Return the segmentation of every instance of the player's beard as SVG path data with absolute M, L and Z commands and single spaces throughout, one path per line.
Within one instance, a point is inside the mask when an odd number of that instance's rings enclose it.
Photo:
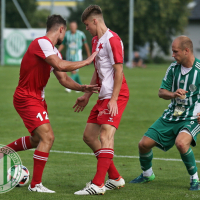
M 60 39 L 59 38 L 56 45 L 61 45 L 62 44 L 62 40 Z

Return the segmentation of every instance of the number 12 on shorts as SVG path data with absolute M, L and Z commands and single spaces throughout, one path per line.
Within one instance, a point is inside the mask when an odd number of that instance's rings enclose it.
M 44 116 L 46 121 L 47 120 L 49 119 L 48 116 L 47 112 L 45 111 L 44 110 L 43 115 L 42 117 L 41 113 L 38 113 L 36 117 L 37 118 L 39 118 L 42 122 L 44 120 L 43 116 Z

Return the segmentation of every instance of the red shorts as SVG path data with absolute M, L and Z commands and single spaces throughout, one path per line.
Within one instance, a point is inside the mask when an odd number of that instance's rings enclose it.
M 29 98 L 18 99 L 14 98 L 13 103 L 16 110 L 22 119 L 26 127 L 31 134 L 32 136 L 33 134 L 33 130 L 40 126 L 41 125 L 46 123 L 50 123 L 48 116 L 47 107 L 45 100 L 43 101 L 37 99 Z
M 128 98 L 123 98 L 125 99 L 118 99 L 117 103 L 118 107 L 118 114 L 115 116 L 111 117 L 111 113 L 110 115 L 109 112 L 107 105 L 110 100 L 110 99 L 97 100 L 97 102 L 95 106 L 93 108 L 88 118 L 87 124 L 88 123 L 95 123 L 100 125 L 104 124 L 108 124 L 113 126 L 116 128 L 118 128 L 123 112 L 127 104 L 128 100 Z

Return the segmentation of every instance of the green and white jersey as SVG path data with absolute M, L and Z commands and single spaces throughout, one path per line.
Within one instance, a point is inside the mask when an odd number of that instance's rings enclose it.
M 169 91 L 174 92 L 179 88 L 183 89 L 187 91 L 186 96 L 179 97 L 174 99 L 171 99 L 171 103 L 168 105 L 168 109 L 165 110 L 162 116 L 163 119 L 170 121 L 189 120 L 193 120 L 197 118 L 197 113 L 199 113 L 200 111 L 200 60 L 196 59 L 190 71 L 184 75 L 182 74 L 181 69 L 181 65 L 176 63 L 177 62 L 172 63 L 167 70 L 165 76 L 162 81 L 162 83 L 160 87 Z
M 72 34 L 70 30 L 66 32 L 64 39 L 62 43 L 64 46 L 65 44 L 67 49 L 66 54 L 66 59 L 69 61 L 81 61 L 82 59 L 82 46 L 87 42 L 85 34 L 82 31 L 78 30 L 77 29 L 75 34 Z

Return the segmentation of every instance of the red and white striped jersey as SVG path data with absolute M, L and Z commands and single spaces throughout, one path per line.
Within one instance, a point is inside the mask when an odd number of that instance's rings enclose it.
M 32 97 L 41 100 L 45 99 L 44 98 L 44 89 L 47 83 L 50 76 L 50 72 L 53 71 L 53 67 L 50 66 L 45 60 L 48 56 L 56 54 L 58 55 L 58 57 L 62 59 L 62 57 L 60 53 L 57 49 L 51 42 L 48 37 L 44 36 L 43 37 L 37 38 L 33 41 L 32 41 L 27 50 L 22 60 L 20 70 L 20 75 L 19 82 L 14 95 L 15 98 L 21 98 Z
M 123 64 L 124 49 L 122 41 L 118 35 L 112 31 L 108 29 L 105 33 L 99 40 L 97 36 L 95 36 L 92 40 L 92 52 L 99 51 L 99 52 L 95 58 L 94 62 L 96 73 L 97 71 L 97 83 L 100 88 L 99 97 L 99 99 L 110 99 L 112 95 L 113 91 L 114 83 L 114 70 L 113 65 L 116 64 Z M 129 95 L 129 91 L 124 75 L 123 76 L 123 80 L 121 88 L 119 95 L 119 98 L 123 96 L 128 97 Z

